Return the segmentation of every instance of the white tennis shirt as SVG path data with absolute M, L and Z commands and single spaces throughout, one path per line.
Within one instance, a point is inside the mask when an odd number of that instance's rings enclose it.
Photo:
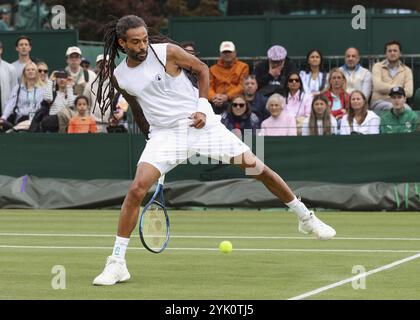
M 183 70 L 178 76 L 173 77 L 166 73 L 164 68 L 158 60 L 152 50 L 148 46 L 148 54 L 146 60 L 134 68 L 129 68 L 125 59 L 116 67 L 114 74 L 120 87 L 128 93 L 136 98 L 142 108 L 144 115 L 150 126 L 150 131 L 159 128 L 168 128 L 177 127 L 181 121 L 186 121 L 191 114 L 197 111 L 197 105 L 199 96 L 198 89 L 194 87 Z M 151 44 L 161 62 L 166 66 L 167 43 L 162 44 Z

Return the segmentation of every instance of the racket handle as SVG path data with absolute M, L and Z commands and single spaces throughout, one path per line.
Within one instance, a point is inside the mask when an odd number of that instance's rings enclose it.
M 163 185 L 165 177 L 165 175 L 161 175 L 161 176 L 158 181 L 158 185 L 159 184 Z

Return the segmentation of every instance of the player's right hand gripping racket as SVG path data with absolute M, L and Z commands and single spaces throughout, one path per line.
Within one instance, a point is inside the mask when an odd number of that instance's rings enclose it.
M 160 253 L 165 249 L 169 241 L 170 229 L 169 217 L 166 210 L 165 206 L 163 190 L 164 176 L 163 174 L 158 181 L 158 185 L 152 197 L 144 208 L 141 214 L 139 228 L 140 240 L 146 249 L 154 253 Z

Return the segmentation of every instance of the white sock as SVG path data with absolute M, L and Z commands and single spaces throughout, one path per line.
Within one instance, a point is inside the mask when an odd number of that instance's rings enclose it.
M 310 212 L 306 206 L 300 200 L 295 197 L 291 202 L 285 204 L 291 209 L 291 210 L 295 212 L 300 220 L 302 220 L 307 218 L 310 216 Z
M 125 238 L 117 236 L 116 237 L 116 238 L 113 251 L 112 256 L 117 258 L 124 259 L 125 261 L 125 256 L 126 250 L 128 246 L 130 238 Z

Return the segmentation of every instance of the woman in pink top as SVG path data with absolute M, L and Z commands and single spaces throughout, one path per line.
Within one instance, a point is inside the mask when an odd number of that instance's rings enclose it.
M 284 110 L 286 102 L 284 97 L 279 94 L 275 93 L 269 97 L 268 101 L 266 106 L 269 111 L 271 115 L 268 119 L 264 120 L 261 125 L 261 131 L 259 135 L 266 136 L 296 136 L 297 134 L 295 117 L 291 114 Z

